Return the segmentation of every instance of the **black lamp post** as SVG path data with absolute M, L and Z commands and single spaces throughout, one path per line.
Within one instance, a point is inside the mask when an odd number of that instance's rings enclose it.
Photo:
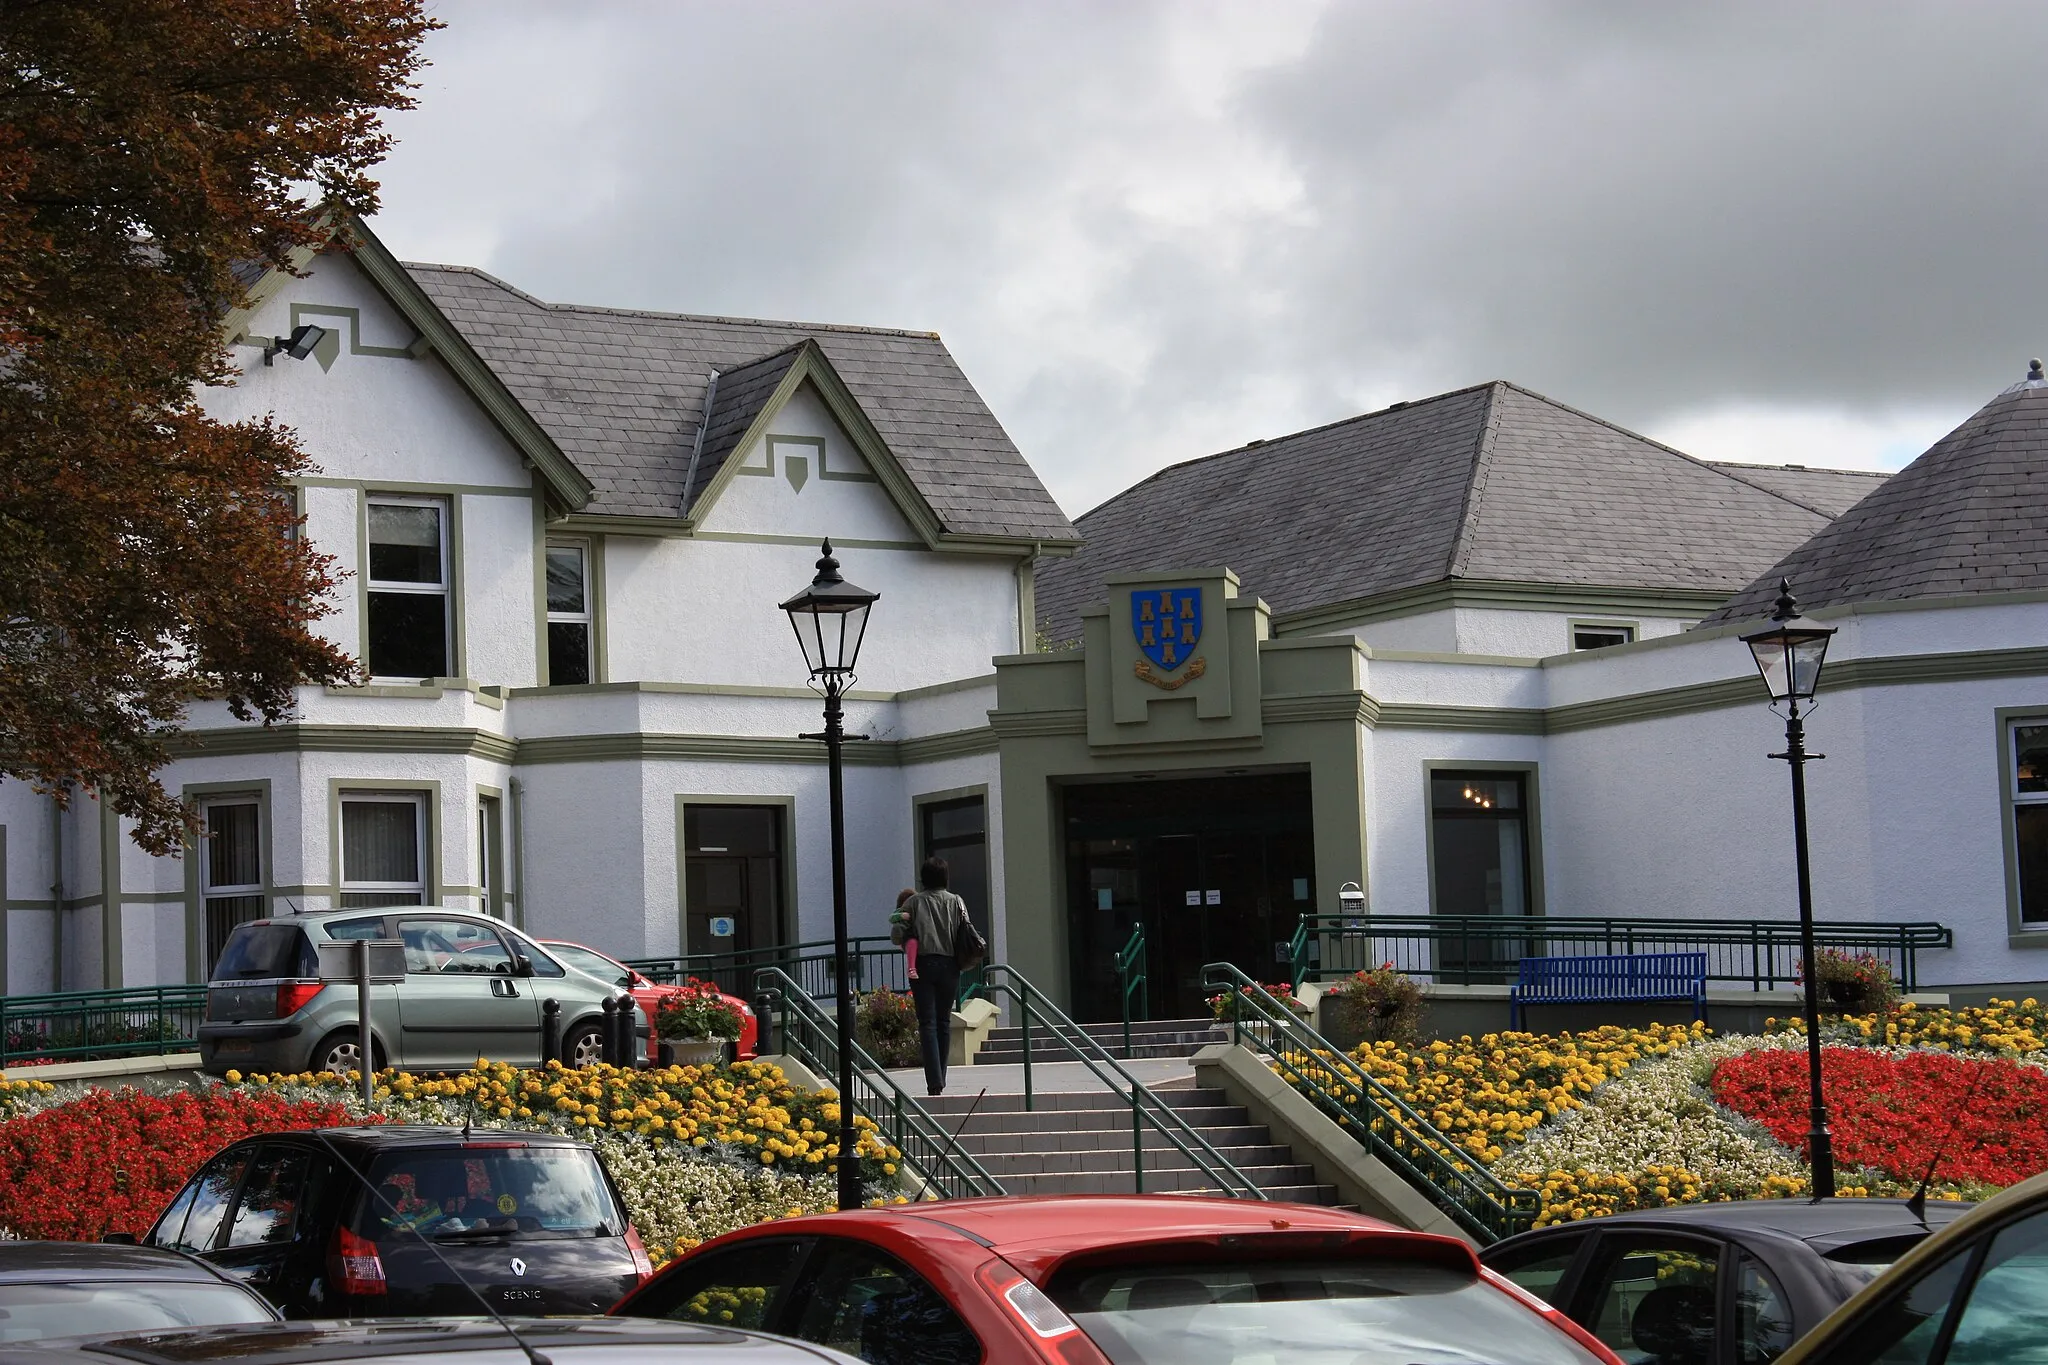
M 1820 626 L 1800 616 L 1788 581 L 1783 579 L 1769 628 L 1743 637 L 1774 700 L 1788 704 L 1786 752 L 1770 756 L 1787 760 L 1791 771 L 1799 913 L 1803 962 L 1804 1008 L 1808 1046 L 1810 1106 L 1809 1146 L 1814 1198 L 1831 1198 L 1835 1192 L 1831 1142 L 1822 1087 L 1822 1059 L 1803 765 L 1826 756 L 1806 752 L 1800 703 L 1812 701 L 1833 629 Z
M 846 889 L 842 766 L 843 730 L 841 697 L 851 686 L 869 609 L 880 596 L 843 581 L 828 539 L 822 545 L 815 578 L 805 590 L 780 605 L 789 616 L 806 660 L 812 683 L 824 692 L 824 731 L 799 737 L 823 740 L 827 745 L 834 918 L 839 1109 L 838 1205 L 842 1210 L 862 1207 L 861 1186 L 857 1162 L 852 1075 L 855 1032 Z

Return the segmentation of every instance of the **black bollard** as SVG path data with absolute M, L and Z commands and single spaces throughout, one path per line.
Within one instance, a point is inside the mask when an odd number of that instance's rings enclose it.
M 550 997 L 542 1002 L 540 1043 L 541 1061 L 543 1068 L 549 1061 L 559 1061 L 561 1057 L 561 1003 Z
M 607 1065 L 618 1065 L 616 1024 L 617 1006 L 615 999 L 607 997 L 601 1001 L 600 1050 L 601 1060 Z
M 624 1067 L 637 1067 L 644 1058 L 638 1044 L 638 1012 L 637 1003 L 629 993 L 618 997 L 614 1024 L 617 1031 L 615 1048 L 618 1058 L 617 1065 Z
M 774 1013 L 775 997 L 772 992 L 763 991 L 756 994 L 752 1006 L 753 1013 L 757 1022 L 756 1056 L 774 1055 L 776 1051 L 774 1032 Z

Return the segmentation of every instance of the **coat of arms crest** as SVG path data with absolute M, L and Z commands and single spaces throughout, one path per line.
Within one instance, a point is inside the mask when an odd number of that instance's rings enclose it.
M 1136 675 L 1142 680 L 1172 691 L 1203 675 L 1205 660 L 1193 656 L 1203 630 L 1203 594 L 1199 586 L 1135 590 L 1131 595 L 1132 626 L 1138 648 L 1145 657 L 1136 664 Z M 1187 672 L 1170 680 L 1155 670 L 1154 666 L 1171 673 L 1187 665 Z

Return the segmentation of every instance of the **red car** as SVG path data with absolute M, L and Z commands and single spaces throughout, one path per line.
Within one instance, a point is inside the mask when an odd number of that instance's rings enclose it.
M 634 999 L 643 1017 L 651 1027 L 662 1001 L 682 992 L 681 986 L 660 984 L 607 955 L 583 945 L 567 941 L 538 939 L 539 943 L 573 969 L 627 989 Z M 746 1002 L 721 992 L 721 998 L 739 1010 L 742 1020 L 736 1055 L 738 1059 L 749 1059 L 755 1056 L 759 1025 Z M 648 1048 L 650 1061 L 659 1061 L 659 1043 L 650 1026 Z
M 611 1310 L 613 1315 L 701 1321 L 764 1330 L 834 1348 L 876 1365 L 1001 1365 L 1035 1361 L 1047 1365 L 1349 1365 L 1363 1361 L 1429 1365 L 1498 1361 L 1527 1365 L 1621 1365 L 1596 1338 L 1517 1286 L 1481 1268 L 1470 1246 L 1452 1238 L 1408 1231 L 1362 1215 L 1319 1207 L 1199 1196 L 1014 1196 L 937 1202 L 779 1220 L 726 1234 L 674 1261 Z

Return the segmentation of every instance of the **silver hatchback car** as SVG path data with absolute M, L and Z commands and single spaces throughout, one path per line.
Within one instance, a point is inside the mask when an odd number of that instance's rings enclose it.
M 206 1018 L 197 1031 L 202 1069 L 211 1074 L 356 1069 L 361 1065 L 357 987 L 319 980 L 319 943 L 355 939 L 402 940 L 408 972 L 401 983 L 372 985 L 371 1022 L 375 1066 L 425 1070 L 465 1069 L 481 1058 L 531 1066 L 541 1062 L 544 1001 L 559 1002 L 561 1057 L 565 1065 L 586 1066 L 602 1059 L 603 1001 L 620 997 L 616 985 L 566 965 L 525 935 L 488 916 L 427 905 L 345 909 L 265 919 L 238 926 L 227 941 L 209 984 Z M 650 1021 L 637 1021 L 643 1037 Z

